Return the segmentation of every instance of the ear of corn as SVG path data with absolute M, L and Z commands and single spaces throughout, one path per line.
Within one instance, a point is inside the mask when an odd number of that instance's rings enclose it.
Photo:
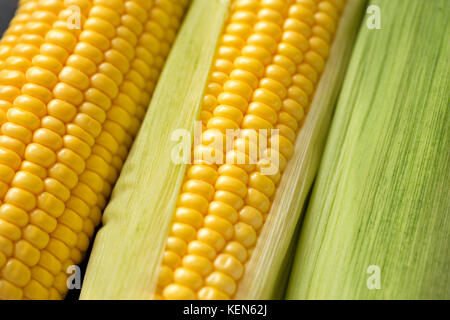
M 381 8 L 382 30 L 369 30 L 363 25 L 345 82 L 309 208 L 302 228 L 295 262 L 287 294 L 288 299 L 448 299 L 450 295 L 450 224 L 449 171 L 450 149 L 449 115 L 450 85 L 449 79 L 450 69 L 449 55 L 450 51 L 450 5 L 448 1 L 402 1 L 374 0 L 370 3 Z M 370 287 L 371 277 L 379 275 L 379 288 Z
M 230 163 L 214 163 L 209 166 L 199 163 L 190 167 L 180 194 L 163 258 L 156 298 L 171 299 L 230 299 L 234 297 L 246 266 L 253 256 L 256 242 L 259 237 L 286 166 L 292 155 L 297 133 L 304 121 L 304 114 L 310 110 L 310 103 L 326 63 L 344 5 L 342 1 L 268 1 L 236 1 L 227 26 L 239 25 L 242 29 L 237 32 L 229 27 L 225 29 L 224 37 L 231 35 L 238 37 L 243 43 L 230 45 L 222 42 L 218 48 L 217 61 L 229 61 L 230 67 L 227 71 L 214 67 L 207 88 L 218 88 L 206 92 L 205 98 L 216 99 L 217 105 L 204 103 L 202 117 L 204 124 L 202 148 L 216 148 L 207 140 L 210 136 L 224 133 L 229 129 L 240 129 L 244 134 L 234 139 L 232 149 L 224 151 L 227 160 L 234 159 L 242 152 L 247 159 L 244 164 Z M 270 163 L 277 170 L 269 175 L 264 173 L 266 159 L 258 158 L 256 165 L 250 162 L 252 145 L 266 138 L 257 130 L 278 129 L 280 133 L 270 133 L 268 146 L 255 146 L 260 154 L 275 155 L 278 160 Z M 221 82 L 214 77 L 218 71 L 225 81 Z M 252 131 L 258 137 L 254 141 L 251 137 Z
M 309 110 L 318 84 L 325 67 L 341 16 L 347 4 L 343 1 L 301 0 L 297 1 L 275 0 L 231 0 L 230 16 L 219 39 L 219 34 L 227 8 L 223 2 L 197 0 L 194 5 L 196 14 L 203 14 L 213 6 L 219 6 L 215 13 L 212 31 L 203 30 L 198 20 L 187 22 L 186 30 L 194 29 L 211 42 L 218 41 L 215 59 L 208 80 L 204 69 L 200 79 L 190 66 L 180 67 L 179 56 L 191 54 L 190 50 L 185 50 L 186 42 L 193 41 L 183 33 L 166 70 L 167 78 L 153 101 L 151 110 L 156 110 L 154 116 L 150 113 L 144 124 L 146 134 L 141 133 L 116 187 L 104 217 L 104 226 L 97 236 L 83 287 L 82 298 L 224 299 L 234 298 L 247 263 L 252 259 L 258 237 L 262 231 L 282 176 L 293 153 L 297 134 L 304 122 L 304 116 Z M 183 95 L 192 80 L 178 83 L 176 68 L 183 77 L 204 80 L 193 88 L 195 98 L 200 99 L 206 86 L 200 116 L 202 123 L 202 144 L 192 151 L 202 157 L 191 166 L 168 164 L 171 147 L 166 145 L 170 132 L 179 128 L 190 128 L 198 109 L 197 101 Z M 213 141 L 224 137 L 227 129 L 239 129 L 245 134 L 232 140 L 232 148 L 223 154 L 230 160 L 243 156 L 245 164 L 209 162 L 205 155 L 223 153 Z M 261 129 L 279 129 L 278 133 L 270 135 L 268 145 L 256 150 L 267 158 L 259 158 L 257 163 L 250 163 L 250 150 L 255 142 L 263 139 L 262 135 L 255 134 L 258 140 L 251 140 L 250 133 Z M 358 19 L 361 2 L 353 0 L 350 28 Z M 323 116 L 321 125 L 318 120 L 308 130 L 326 129 L 330 111 Z M 189 57 L 203 66 L 210 64 L 211 52 L 207 51 L 208 55 Z M 337 93 L 331 90 L 321 103 L 326 111 Z M 163 106 L 175 104 L 181 109 L 175 117 L 174 110 L 164 110 Z M 262 173 L 268 166 L 277 169 L 268 175 Z M 344 62 L 341 46 L 336 62 Z M 157 121 L 167 125 L 162 131 L 161 125 L 150 126 Z M 264 162 L 271 154 L 278 161 Z M 348 46 L 351 36 L 340 40 Z M 335 71 L 329 80 L 339 79 Z M 169 95 L 174 92 L 179 93 L 180 99 Z M 136 183 L 133 190 L 129 189 L 132 181 Z
M 195 0 L 158 87 L 157 81 L 190 0 L 21 0 L 16 15 L 0 42 L 0 299 L 61 299 L 68 292 L 67 274 L 82 260 L 106 206 L 103 224 L 95 242 L 81 295 L 82 299 L 258 299 L 281 298 L 286 288 L 288 299 L 426 299 L 450 297 L 450 267 L 449 170 L 450 151 L 448 117 L 449 100 L 450 5 L 445 0 L 369 1 L 381 16 L 382 30 L 371 29 L 363 23 L 341 95 L 316 185 L 306 209 L 305 202 L 319 163 L 334 108 L 366 0 Z M 175 162 L 180 152 L 194 164 Z M 137 140 L 114 188 L 135 136 Z M 299 224 L 302 208 L 307 212 L 305 222 Z M 146 113 L 155 88 L 157 93 Z M 106 205 L 114 186 L 111 202 Z
M 101 216 L 101 211 L 143 118 L 159 73 L 173 41 L 188 1 L 180 0 L 130 1 L 114 0 L 30 0 L 23 1 L 1 45 L 0 100 L 0 119 L 1 123 L 0 150 L 0 299 L 46 299 L 61 298 L 67 291 L 67 268 L 81 261 Z M 74 14 L 73 7 L 80 9 L 80 27 L 68 28 L 68 19 Z
M 185 166 L 171 162 L 171 146 L 169 142 L 173 131 L 177 129 L 185 129 L 192 132 L 194 121 L 199 115 L 202 96 L 221 30 L 227 14 L 229 2 L 221 0 L 196 0 L 192 5 L 162 76 L 141 131 L 135 142 L 115 188 L 110 202 L 105 211 L 103 219 L 104 226 L 97 234 L 85 277 L 81 295 L 81 299 L 148 299 L 152 297 L 158 274 L 158 267 L 177 198 L 177 193 L 172 191 L 180 188 L 184 176 Z

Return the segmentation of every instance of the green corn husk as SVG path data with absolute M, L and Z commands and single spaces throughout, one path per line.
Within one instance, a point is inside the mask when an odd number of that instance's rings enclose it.
M 287 299 L 450 299 L 450 167 L 450 134 L 449 129 L 450 75 L 450 3 L 445 0 L 374 0 L 370 3 L 380 7 L 382 30 L 370 30 L 363 24 L 341 95 L 311 200 L 302 229 L 287 293 Z
M 103 220 L 104 225 L 97 234 L 85 277 L 80 299 L 148 299 L 152 297 L 158 274 L 157 269 L 160 263 L 178 194 L 167 190 L 179 190 L 184 176 L 186 165 L 178 165 L 171 161 L 171 152 L 176 143 L 170 144 L 172 132 L 177 129 L 185 129 L 192 133 L 195 121 L 198 117 L 203 96 L 204 84 L 208 77 L 218 40 L 228 13 L 229 0 L 194 0 L 172 50 L 158 84 L 148 112 L 112 194 L 111 200 L 104 213 Z
M 184 128 L 192 132 L 193 122 L 197 118 L 204 89 L 216 47 L 229 7 L 229 1 L 215 0 L 195 0 L 166 65 L 140 132 L 113 191 L 112 198 L 105 211 L 102 227 L 96 237 L 81 294 L 81 299 L 147 299 L 152 298 L 176 202 L 185 171 L 185 165 L 176 165 L 170 161 L 172 147 L 169 143 L 171 133 L 176 129 Z M 318 87 L 308 115 L 298 136 L 294 155 L 284 174 L 266 224 L 236 294 L 236 299 L 258 299 L 279 297 L 280 293 L 278 279 L 286 266 L 283 262 L 289 255 L 292 237 L 303 205 L 317 170 L 335 104 L 344 76 L 363 11 L 365 0 L 349 0 L 340 22 L 327 65 Z

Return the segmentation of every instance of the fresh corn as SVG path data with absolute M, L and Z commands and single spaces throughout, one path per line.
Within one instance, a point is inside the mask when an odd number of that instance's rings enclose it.
M 18 12 L 1 44 L 0 101 L 0 119 L 1 123 L 0 150 L 0 299 L 60 299 L 67 291 L 67 268 L 81 261 L 96 227 L 100 221 L 102 211 L 142 120 L 160 72 L 188 4 L 188 0 L 65 0 L 30 0 L 21 2 Z M 72 29 L 67 22 L 73 15 L 74 7 L 79 9 L 79 25 Z
M 175 38 L 190 0 L 21 0 L 16 14 L 0 44 L 0 299 L 62 299 L 68 290 L 68 271 L 83 259 L 98 223 L 104 223 L 97 235 L 84 280 L 81 299 L 266 299 L 284 297 L 287 282 L 287 299 L 449 299 L 449 273 L 448 164 L 449 40 L 449 4 L 444 0 L 368 1 L 383 26 L 375 26 L 368 20 L 360 24 L 366 0 L 194 0 L 176 42 Z M 345 81 L 317 181 L 308 205 L 304 204 L 315 176 L 344 76 Z M 360 35 L 346 76 L 347 65 L 358 30 Z M 288 276 L 297 243 L 294 233 L 300 234 L 292 271 Z M 304 207 L 307 218 L 299 222 Z
M 224 133 L 228 129 L 279 129 L 279 169 L 275 174 L 265 175 L 261 171 L 264 166 L 262 162 L 256 165 L 218 164 L 205 165 L 201 162 L 193 165 L 188 169 L 175 211 L 174 218 L 163 259 L 156 298 L 173 299 L 229 299 L 233 297 L 247 261 L 251 256 L 255 243 L 269 211 L 273 196 L 287 162 L 292 156 L 296 134 L 307 110 L 325 64 L 343 5 L 343 1 L 299 1 L 295 4 L 281 0 L 246 1 L 237 0 L 233 4 L 232 12 L 222 37 L 204 99 L 201 116 L 204 127 L 202 134 L 203 144 L 198 148 L 208 148 L 208 137 Z M 244 136 L 235 139 L 234 148 L 225 156 L 234 158 L 240 146 L 249 143 Z M 278 153 L 270 140 L 269 149 L 260 152 Z
M 419 0 L 404 1 L 372 0 L 370 5 L 379 7 L 381 14 L 381 30 L 368 29 L 364 23 L 351 60 L 311 200 L 300 234 L 300 239 L 287 293 L 287 299 L 439 299 L 448 300 L 450 296 L 450 219 L 449 177 L 450 142 L 449 119 L 450 83 L 450 24 L 448 18 L 450 14 L 450 3 L 444 0 L 423 1 Z
M 104 226 L 98 233 L 90 260 L 81 297 L 85 299 L 233 299 L 270 210 L 285 169 L 294 152 L 297 133 L 301 130 L 326 64 L 341 15 L 348 5 L 342 0 L 259 0 L 233 0 L 228 10 L 225 1 L 196 0 L 175 49 L 150 110 L 160 110 L 157 117 L 149 114 L 113 194 L 112 200 L 105 210 Z M 195 146 L 193 152 L 201 156 L 225 152 L 213 142 L 224 141 L 227 129 L 241 130 L 244 134 L 232 140 L 232 149 L 222 155 L 228 159 L 244 158 L 246 163 L 212 163 L 206 158 L 201 158 L 189 166 L 177 166 L 169 164 L 170 152 L 165 142 L 179 123 L 190 131 L 193 125 L 189 120 L 200 112 L 202 144 Z M 200 34 L 205 40 L 197 44 L 199 48 L 216 36 L 218 43 L 214 59 L 207 70 L 192 69 L 188 62 L 180 62 L 182 54 L 203 65 L 211 59 L 210 51 L 191 53 L 193 40 L 188 31 L 205 26 L 197 20 L 206 19 L 210 23 L 217 19 L 210 31 L 202 30 Z M 257 163 L 250 163 L 252 144 L 264 138 L 258 133 L 260 129 L 279 129 L 278 133 L 271 134 L 267 147 L 256 146 L 257 153 L 266 157 Z M 198 79 L 209 75 L 208 80 L 187 94 L 190 83 L 177 83 L 184 77 Z M 206 15 L 207 9 L 218 14 L 229 11 L 229 17 L 222 28 L 223 20 Z M 157 106 L 170 105 L 173 110 L 162 110 Z M 178 67 L 180 71 L 175 80 L 171 73 Z M 178 90 L 180 97 L 169 97 L 170 93 Z M 176 112 L 176 120 L 163 122 Z M 276 171 L 267 175 L 263 171 L 269 167 Z M 360 9 L 363 1 L 351 1 Z M 268 158 L 277 160 L 273 163 L 263 162 Z M 167 125 L 156 124 L 155 117 Z M 343 40 L 347 46 L 351 43 L 350 38 Z M 249 139 L 252 133 L 256 133 L 256 140 Z M 223 28 L 220 38 L 215 32 Z M 201 104 L 188 105 L 201 99 Z M 354 9 L 353 15 L 359 16 Z M 131 181 L 136 183 L 130 188 Z

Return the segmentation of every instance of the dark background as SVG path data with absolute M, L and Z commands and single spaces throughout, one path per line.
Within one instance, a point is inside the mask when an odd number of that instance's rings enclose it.
M 9 22 L 12 18 L 16 9 L 18 0 L 0 0 L 0 34 L 2 35 L 4 31 L 8 26 Z

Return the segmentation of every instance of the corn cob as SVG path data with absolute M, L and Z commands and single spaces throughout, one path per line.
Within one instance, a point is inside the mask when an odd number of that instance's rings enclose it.
M 293 153 L 294 144 L 312 100 L 320 78 L 323 72 L 341 15 L 346 6 L 344 1 L 288 0 L 231 0 L 228 19 L 223 27 L 217 21 L 210 32 L 200 29 L 212 21 L 203 11 L 211 10 L 218 15 L 227 1 L 210 1 L 196 0 L 175 48 L 173 60 L 169 60 L 167 73 L 152 105 L 171 106 L 172 110 L 158 112 L 158 118 L 166 126 L 158 125 L 149 114 L 144 123 L 145 136 L 140 135 L 122 173 L 103 218 L 104 226 L 97 235 L 87 271 L 81 297 L 85 299 L 149 299 L 228 299 L 233 298 L 269 212 L 283 173 Z M 166 163 L 171 154 L 166 145 L 172 129 L 187 128 L 190 132 L 194 125 L 187 121 L 200 112 L 202 144 L 193 149 L 194 155 L 206 156 L 191 165 L 177 166 Z M 217 38 L 218 43 L 215 56 L 208 70 L 199 70 L 175 59 L 183 60 L 185 51 L 189 59 L 203 65 L 211 58 L 209 51 L 202 54 L 194 54 L 189 44 L 195 41 L 186 34 L 196 27 L 209 42 L 219 27 L 224 30 Z M 254 164 L 249 151 L 263 136 L 250 137 L 260 129 L 279 129 L 270 138 L 267 146 L 256 150 L 266 158 Z M 233 139 L 231 151 L 225 153 L 215 142 L 224 141 L 227 129 L 240 129 L 244 135 Z M 206 155 L 220 153 L 227 159 L 245 158 L 245 164 L 210 162 Z M 203 76 L 208 79 L 203 82 L 204 93 L 189 82 L 177 83 L 188 77 L 197 80 Z M 273 166 L 277 171 L 269 175 L 263 174 L 263 169 Z M 279 166 L 262 161 L 271 157 L 279 160 Z M 167 96 L 176 91 L 179 98 Z M 119 233 L 123 236 L 122 240 L 115 239 Z M 115 278 L 114 284 L 106 280 Z M 168 75 L 179 70 L 176 76 Z M 126 285 L 127 293 L 121 290 Z M 110 258 L 113 250 L 115 259 Z
M 3 203 L 1 207 L 1 227 L 3 256 L 0 286 L 1 298 L 19 299 L 23 297 L 32 297 L 37 294 L 48 295 L 48 291 L 38 282 L 32 279 L 33 268 L 51 270 L 55 267 L 57 260 L 46 251 L 40 252 L 49 242 L 49 233 L 52 226 L 56 227 L 56 223 L 42 223 L 43 219 L 52 222 L 62 213 L 63 202 L 50 192 L 44 192 L 44 182 L 53 187 L 65 188 L 61 183 L 65 178 L 62 173 L 69 174 L 73 172 L 66 166 L 62 167 L 65 171 L 56 171 L 61 165 L 55 164 L 53 177 L 50 168 L 47 176 L 47 169 L 56 162 L 56 156 L 53 148 L 59 148 L 60 140 L 65 131 L 64 123 L 50 113 L 47 117 L 46 105 L 57 93 L 56 88 L 57 76 L 68 55 L 73 49 L 78 31 L 71 32 L 67 30 L 62 11 L 59 18 L 53 25 L 53 29 L 46 34 L 46 38 L 39 48 L 34 46 L 41 59 L 32 61 L 23 81 L 35 87 L 35 94 L 31 95 L 21 92 L 7 112 L 7 118 L 2 127 L 2 156 L 1 163 L 5 173 L 1 176 L 6 179 L 2 193 Z M 55 89 L 53 95 L 51 89 Z
M 369 4 L 378 6 L 382 13 L 382 30 L 370 30 L 363 25 L 352 56 L 315 186 L 302 228 L 286 297 L 292 299 L 450 299 L 450 266 L 449 172 L 450 146 L 449 119 L 450 84 L 449 80 L 450 26 L 448 19 L 450 8 L 448 1 L 439 0 L 425 1 L 416 0 L 408 1 L 371 0 Z
M 0 299 L 36 299 L 61 298 L 67 290 L 65 273 L 68 266 L 80 262 L 101 215 L 102 204 L 109 195 L 108 188 L 98 197 L 108 176 L 113 157 L 124 143 L 126 131 L 137 133 L 142 114 L 133 121 L 138 103 L 147 103 L 151 93 L 141 94 L 148 78 L 155 82 L 164 61 L 163 55 L 158 59 L 152 59 L 157 55 L 161 40 L 153 35 L 155 25 L 171 20 L 170 8 L 177 7 L 176 22 L 170 30 L 173 35 L 188 1 L 166 0 L 147 1 L 141 0 L 72 0 L 68 1 L 39 0 L 37 8 L 49 7 L 58 13 L 56 22 L 45 20 L 52 27 L 40 29 L 40 41 L 33 42 L 34 55 L 27 55 L 29 67 L 22 70 L 22 82 L 14 83 L 19 93 L 8 109 L 0 138 L 1 187 L 2 203 L 0 209 Z M 73 5 L 81 9 L 81 29 L 68 29 L 67 19 L 74 13 L 70 9 Z M 125 150 L 132 144 L 132 134 L 125 145 Z M 165 55 L 171 47 L 169 40 L 165 45 Z M 25 37 L 21 36 L 16 47 L 20 46 Z M 115 183 L 113 176 L 108 183 Z
M 259 130 L 277 128 L 280 135 L 270 137 L 269 149 L 259 150 L 259 154 L 275 154 L 279 159 L 279 169 L 275 174 L 266 176 L 261 171 L 263 164 L 251 165 L 249 160 L 243 165 L 230 164 L 216 165 L 195 164 L 189 168 L 180 194 L 163 261 L 159 283 L 160 295 L 165 299 L 229 299 L 233 297 L 240 279 L 271 205 L 271 201 L 286 165 L 292 154 L 296 133 L 313 96 L 315 87 L 324 68 L 339 17 L 344 5 L 342 1 L 298 1 L 294 4 L 282 0 L 234 1 L 234 10 L 219 47 L 215 67 L 208 85 L 202 110 L 202 119 L 206 128 L 202 134 L 205 144 L 199 148 L 208 148 L 208 138 L 219 132 L 224 134 L 227 129 Z M 225 157 L 235 159 L 239 150 L 248 151 L 256 141 L 248 141 L 244 132 L 243 137 L 235 138 L 234 147 Z M 275 139 L 279 139 L 279 152 L 272 145 Z M 232 36 L 234 43 L 226 42 Z M 250 154 L 245 154 L 244 159 L 249 159 Z

